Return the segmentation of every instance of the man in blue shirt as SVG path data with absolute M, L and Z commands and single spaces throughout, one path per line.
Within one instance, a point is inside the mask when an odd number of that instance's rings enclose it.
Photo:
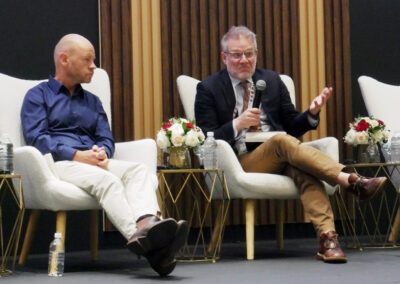
M 128 241 L 128 248 L 134 253 L 145 256 L 154 270 L 163 276 L 172 272 L 176 265 L 175 254 L 184 243 L 188 229 L 186 220 L 177 222 L 171 218 L 161 220 L 159 208 L 155 192 L 157 185 L 157 177 L 142 164 L 111 159 L 114 152 L 114 141 L 106 114 L 98 97 L 83 89 L 80 84 L 90 82 L 96 67 L 94 63 L 95 53 L 93 46 L 86 38 L 76 34 L 68 34 L 59 41 L 54 50 L 55 76 L 28 91 L 25 97 L 21 112 L 23 131 L 27 144 L 34 146 L 43 154 L 51 153 L 55 161 L 55 168 L 61 180 L 74 184 L 96 198 L 114 225 Z

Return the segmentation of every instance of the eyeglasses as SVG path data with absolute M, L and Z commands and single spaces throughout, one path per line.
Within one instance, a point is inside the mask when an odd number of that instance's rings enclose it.
M 248 60 L 253 59 L 256 55 L 256 51 L 247 51 L 243 52 L 224 52 L 225 54 L 230 56 L 233 60 L 240 60 L 243 56 L 244 55 Z

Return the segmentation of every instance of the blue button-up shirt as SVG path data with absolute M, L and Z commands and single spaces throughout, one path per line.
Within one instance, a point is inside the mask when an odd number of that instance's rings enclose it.
M 49 80 L 38 85 L 28 91 L 24 99 L 21 111 L 21 120 L 23 128 L 23 133 L 27 144 L 36 147 L 42 154 L 51 153 L 55 161 L 66 160 L 71 160 L 77 150 L 87 150 L 91 149 L 93 145 L 104 147 L 108 157 L 111 158 L 114 152 L 114 141 L 105 111 L 99 98 L 91 93 L 85 90 L 79 85 L 75 88 L 75 93 L 71 96 L 67 88 L 51 76 Z

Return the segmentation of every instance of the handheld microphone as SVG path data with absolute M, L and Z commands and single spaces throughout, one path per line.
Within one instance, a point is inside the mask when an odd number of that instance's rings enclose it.
M 256 83 L 256 90 L 253 104 L 253 108 L 259 108 L 259 107 L 261 100 L 261 93 L 266 87 L 266 82 L 263 80 L 258 80 Z

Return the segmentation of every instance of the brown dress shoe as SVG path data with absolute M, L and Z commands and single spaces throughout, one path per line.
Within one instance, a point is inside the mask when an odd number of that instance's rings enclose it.
M 162 220 L 156 216 L 152 216 L 145 226 L 140 230 L 136 231 L 133 235 L 129 240 L 127 244 L 128 249 L 138 255 L 145 255 L 152 251 L 160 249 L 166 246 L 171 243 L 175 236 L 178 227 L 177 223 L 174 219 L 170 218 Z
M 330 231 L 326 233 L 323 233 L 320 237 L 320 248 L 318 253 L 317 254 L 317 259 L 330 263 L 347 262 L 347 258 L 346 256 L 340 247 L 340 246 L 337 233 L 334 231 Z
M 187 221 L 181 220 L 177 222 L 178 226 L 173 241 L 167 246 L 159 250 L 153 251 L 146 255 L 145 255 L 149 262 L 151 266 L 161 277 L 165 277 L 173 271 L 176 265 L 175 255 L 184 244 L 186 240 L 188 232 L 189 231 Z
M 366 178 L 354 173 L 351 173 L 348 179 L 350 186 L 346 188 L 355 195 L 358 196 L 360 201 L 364 201 L 372 199 L 382 188 L 387 179 L 386 177 Z

